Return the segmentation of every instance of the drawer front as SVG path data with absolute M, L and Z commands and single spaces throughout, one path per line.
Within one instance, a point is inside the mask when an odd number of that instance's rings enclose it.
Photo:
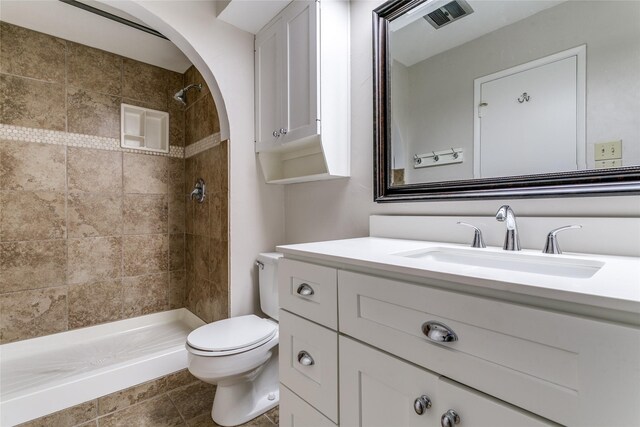
M 491 397 L 455 384 L 428 371 L 372 348 L 342 336 L 340 340 L 340 394 L 341 398 L 340 425 L 347 426 L 387 427 L 391 426 L 420 427 L 441 425 L 441 416 L 451 409 L 459 416 L 461 426 L 488 427 L 540 427 L 554 424 Z M 417 402 L 423 395 L 428 399 L 422 402 L 423 406 L 416 409 Z
M 280 339 L 279 370 L 281 383 L 286 386 L 334 422 L 338 423 L 338 400 L 337 396 L 338 384 L 338 333 L 280 309 Z
M 507 303 L 418 285 L 344 271 L 339 271 L 340 331 L 450 378 L 549 419 L 567 425 L 606 425 L 609 414 L 620 410 L 632 424 L 640 425 L 640 409 L 632 402 L 640 401 L 640 368 L 640 330 Z M 444 336 L 446 328 L 457 335 L 457 341 L 437 342 L 428 338 L 423 331 L 427 322 L 431 322 L 432 334 Z M 603 407 L 617 409 L 613 412 L 601 411 Z
M 280 307 L 289 311 L 333 329 L 337 329 L 337 269 L 286 259 L 282 259 L 278 265 L 278 286 Z
M 281 385 L 280 390 L 279 425 L 281 427 L 336 427 L 336 425 L 294 393 L 285 386 Z

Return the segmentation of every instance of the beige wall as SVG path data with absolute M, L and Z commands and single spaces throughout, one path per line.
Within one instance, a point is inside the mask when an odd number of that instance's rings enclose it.
M 500 204 L 509 203 L 519 215 L 561 216 L 637 216 L 640 211 L 640 200 L 639 196 L 553 199 L 507 199 L 480 201 L 429 202 L 378 204 L 373 202 L 373 152 L 371 30 L 371 11 L 383 1 L 353 1 L 351 5 L 351 85 L 352 121 L 351 144 L 352 174 L 350 179 L 289 185 L 285 188 L 286 242 L 304 242 L 356 237 L 368 235 L 368 219 L 371 214 L 460 215 L 493 216 Z
M 185 210 L 184 159 L 156 156 L 101 149 L 99 145 L 120 137 L 120 103 L 125 102 L 170 112 L 170 145 L 184 145 L 184 110 L 172 100 L 170 95 L 183 86 L 183 75 L 81 45 L 2 23 L 0 37 L 2 44 L 0 62 L 0 124 L 23 126 L 19 139 L 38 129 L 61 131 L 47 136 L 48 143 L 2 140 L 0 146 L 0 342 L 8 342 L 150 313 L 183 306 L 186 281 L 184 258 Z M 74 134 L 75 143 L 89 145 L 93 148 L 66 145 L 64 139 Z

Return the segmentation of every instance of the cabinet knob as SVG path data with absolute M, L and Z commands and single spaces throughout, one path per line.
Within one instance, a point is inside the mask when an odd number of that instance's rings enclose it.
M 450 409 L 442 415 L 441 420 L 441 426 L 444 427 L 452 427 L 457 424 L 459 424 L 461 420 L 459 415 L 454 411 L 454 410 Z
M 427 321 L 422 326 L 422 332 L 431 340 L 437 342 L 453 342 L 458 340 L 458 338 L 454 331 L 444 324 L 439 322 L 433 321 Z
M 422 415 L 427 409 L 431 408 L 432 404 L 432 403 L 429 397 L 425 395 L 423 395 L 415 399 L 414 404 L 414 408 L 415 412 L 419 415 Z
M 277 138 L 278 137 L 280 136 L 280 132 L 276 130 L 274 130 L 272 134 L 273 136 Z
M 298 362 L 304 366 L 310 366 L 315 364 L 314 360 L 311 356 L 310 354 L 303 350 L 298 353 L 297 359 L 298 357 Z
M 288 129 L 286 128 L 281 128 L 279 131 L 279 133 L 283 134 L 281 135 L 286 135 L 288 133 Z
M 305 296 L 310 296 L 314 295 L 314 291 L 312 287 L 306 283 L 301 283 L 303 284 L 300 284 L 296 291 L 298 295 Z

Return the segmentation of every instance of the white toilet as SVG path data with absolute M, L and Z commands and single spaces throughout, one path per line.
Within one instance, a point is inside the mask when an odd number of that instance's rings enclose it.
M 279 404 L 278 353 L 278 302 L 277 263 L 282 254 L 278 253 L 262 253 L 257 257 L 261 308 L 272 319 L 264 319 L 254 315 L 240 316 L 222 320 L 203 326 L 191 332 L 187 337 L 188 369 L 196 377 L 205 382 L 217 385 L 212 411 L 212 419 L 221 426 L 234 426 L 242 424 L 258 416 Z

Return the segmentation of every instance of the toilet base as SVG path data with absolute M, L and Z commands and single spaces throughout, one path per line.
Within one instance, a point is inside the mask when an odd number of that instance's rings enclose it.
M 252 380 L 239 382 L 231 384 L 218 383 L 211 414 L 213 419 L 218 425 L 228 427 L 240 425 L 265 413 L 279 404 L 278 354 L 276 346 L 269 361 L 251 374 Z

